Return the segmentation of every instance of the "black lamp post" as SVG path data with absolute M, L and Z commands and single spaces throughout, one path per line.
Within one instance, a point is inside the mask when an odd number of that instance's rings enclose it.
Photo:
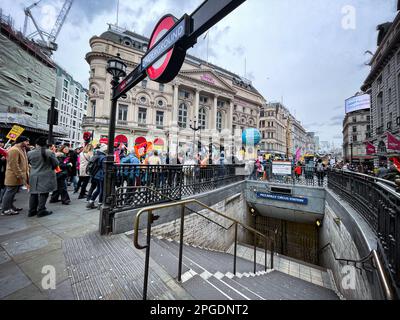
M 120 78 L 126 76 L 127 65 L 120 59 L 120 54 L 117 54 L 117 57 L 109 59 L 107 63 L 107 72 L 112 75 L 112 96 L 111 100 L 112 102 L 110 114 L 108 146 L 108 154 L 105 163 L 104 195 L 100 218 L 100 231 L 101 235 L 108 235 L 111 231 L 111 211 L 113 203 L 112 196 L 114 192 L 113 187 L 113 182 L 114 176 L 113 172 L 114 158 L 114 146 L 116 123 L 117 99 L 113 98 L 116 92 L 116 88 L 118 87 Z
M 195 148 L 196 132 L 199 131 L 201 128 L 201 126 L 198 126 L 197 123 L 196 117 L 194 117 L 194 122 L 193 120 L 194 125 L 190 124 L 190 129 L 192 129 L 194 133 L 193 140 L 193 157 L 195 160 Z M 198 151 L 198 154 L 200 154 L 200 148 Z

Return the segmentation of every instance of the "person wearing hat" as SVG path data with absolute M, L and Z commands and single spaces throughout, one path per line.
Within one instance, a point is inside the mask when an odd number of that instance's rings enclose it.
M 36 140 L 36 149 L 28 153 L 28 159 L 31 167 L 30 170 L 29 181 L 30 189 L 29 212 L 29 217 L 36 216 L 40 218 L 52 214 L 52 212 L 46 209 L 46 203 L 50 193 L 57 189 L 57 180 L 55 170 L 59 165 L 59 163 L 54 153 L 47 148 L 47 137 L 41 137 Z
M 28 160 L 26 152 L 26 149 L 29 145 L 29 139 L 23 135 L 16 139 L 16 143 L 8 152 L 6 173 L 5 176 L 5 182 L 6 190 L 3 198 L 3 202 L 2 215 L 8 216 L 20 214 L 18 213 L 23 209 L 14 207 L 13 203 L 15 196 L 19 190 L 20 187 L 25 185 L 28 186 L 29 177 L 28 176 Z

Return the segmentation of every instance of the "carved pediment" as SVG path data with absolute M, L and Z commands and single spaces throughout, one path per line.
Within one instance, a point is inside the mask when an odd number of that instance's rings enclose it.
M 204 69 L 200 70 L 194 69 L 196 70 L 189 70 L 181 71 L 179 74 L 181 77 L 189 79 L 208 86 L 224 90 L 235 94 L 236 92 L 232 86 L 220 76 L 211 69 Z

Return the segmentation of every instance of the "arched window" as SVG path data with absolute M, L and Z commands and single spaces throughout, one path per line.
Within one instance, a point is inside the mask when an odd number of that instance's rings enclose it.
M 221 132 L 222 130 L 222 112 L 220 111 L 217 112 L 216 126 L 218 131 Z
M 181 103 L 178 109 L 178 126 L 181 128 L 186 129 L 187 127 L 187 126 L 188 108 L 185 103 Z
M 206 129 L 206 122 L 207 116 L 205 108 L 201 108 L 199 111 L 199 127 L 202 129 Z

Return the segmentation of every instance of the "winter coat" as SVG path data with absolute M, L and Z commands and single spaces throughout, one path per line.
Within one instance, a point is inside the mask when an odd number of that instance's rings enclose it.
M 8 150 L 7 167 L 5 177 L 5 185 L 10 187 L 21 186 L 28 182 L 28 159 L 26 153 L 26 151 L 22 149 L 19 145 L 17 145 Z
M 29 163 L 31 167 L 29 179 L 30 191 L 31 194 L 35 194 L 50 193 L 57 189 L 57 181 L 56 174 L 54 169 L 59 165 L 58 161 L 54 153 L 46 149 L 45 152 L 46 159 L 45 161 L 42 155 L 42 148 L 37 148 L 37 149 L 28 153 L 28 157 Z
M 138 158 L 135 155 L 131 154 L 130 155 L 126 157 L 121 160 L 121 164 L 128 164 L 135 165 L 137 166 L 127 167 L 129 168 L 124 168 L 123 173 L 124 177 L 126 178 L 133 179 L 140 176 L 140 162 Z
M 61 171 L 57 173 L 57 179 L 66 179 L 68 176 L 69 168 L 72 167 L 69 156 L 67 156 L 63 153 L 57 153 L 56 156 L 59 163 L 59 167 Z
M 93 158 L 93 154 L 89 153 L 84 153 L 82 152 L 79 157 L 80 163 L 79 177 L 88 177 L 89 175 L 87 172 L 87 167 L 89 163 L 89 161 Z
M 101 181 L 105 180 L 104 179 L 105 172 L 104 167 L 104 163 L 106 159 L 106 154 L 100 151 L 97 151 L 96 156 L 97 159 L 96 160 L 98 163 L 100 169 L 97 172 L 94 177 L 94 179 Z

